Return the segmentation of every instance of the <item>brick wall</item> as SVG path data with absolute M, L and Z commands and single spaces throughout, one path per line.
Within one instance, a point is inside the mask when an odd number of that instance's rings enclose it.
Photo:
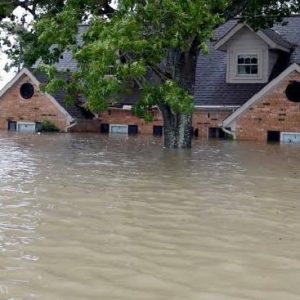
M 101 114 L 100 117 L 101 123 L 114 124 L 137 125 L 140 134 L 153 134 L 153 126 L 163 126 L 163 122 L 162 117 L 159 111 L 157 110 L 153 112 L 154 122 L 148 123 L 141 119 L 133 115 L 131 111 L 129 111 L 118 109 L 112 109 L 107 112 Z M 196 111 L 193 115 L 193 124 L 194 130 L 198 128 L 199 136 L 200 137 L 208 138 L 208 129 L 211 127 L 219 127 L 219 124 L 233 111 L 227 111 L 206 110 L 204 111 Z
M 94 119 L 80 119 L 76 120 L 76 125 L 70 128 L 69 131 L 70 132 L 85 133 L 83 132 L 98 133 L 100 132 L 101 123 L 100 120 Z
M 66 116 L 52 103 L 46 95 L 39 91 L 38 87 L 34 85 L 26 75 L 24 75 L 1 97 L 0 102 L 0 129 L 7 130 L 8 124 L 8 120 L 12 121 L 35 122 L 41 122 L 45 120 L 48 120 L 52 122 L 62 131 L 64 131 L 67 124 Z M 32 83 L 35 89 L 35 92 L 32 98 L 26 100 L 21 97 L 20 92 L 20 88 L 23 83 Z
M 208 138 L 209 127 L 210 128 L 218 128 L 220 123 L 222 123 L 224 119 L 232 113 L 232 111 L 224 110 L 203 110 L 199 111 L 198 109 L 193 115 L 193 124 L 194 130 L 198 129 L 199 133 L 199 137 L 203 137 Z
M 138 132 L 141 134 L 153 134 L 153 126 L 162 126 L 163 124 L 162 118 L 159 111 L 154 109 L 153 113 L 153 117 L 154 121 L 150 123 L 148 123 L 132 114 L 132 111 L 128 110 L 115 109 L 111 109 L 106 112 L 102 113 L 99 117 L 101 121 L 101 123 L 113 124 L 136 125 L 138 126 Z
M 285 90 L 291 81 L 300 81 L 300 74 L 295 71 L 288 76 L 269 92 L 261 99 L 238 118 L 236 128 L 237 140 L 267 141 L 267 135 L 268 131 L 293 132 L 300 132 L 300 103 L 290 102 L 285 95 Z

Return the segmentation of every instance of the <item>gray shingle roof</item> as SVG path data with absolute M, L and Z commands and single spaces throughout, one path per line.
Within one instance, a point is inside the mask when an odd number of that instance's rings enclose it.
M 211 45 L 209 55 L 200 55 L 198 59 L 197 68 L 195 88 L 195 105 L 223 105 L 225 106 L 240 105 L 247 101 L 250 97 L 259 91 L 264 85 L 262 84 L 226 84 L 226 52 L 214 50 L 213 45 Z
M 74 72 L 77 70 L 78 66 L 76 61 L 73 57 L 72 51 L 70 50 L 66 50 L 62 55 L 62 56 L 59 61 L 55 64 L 56 69 L 61 72 L 69 71 Z M 77 40 L 77 44 L 80 45 L 82 44 L 82 36 L 86 31 L 88 27 L 87 25 L 80 25 L 78 28 Z M 35 69 L 40 65 L 42 61 L 38 60 L 31 68 Z
M 55 65 L 57 70 L 61 72 L 67 71 L 75 72 L 77 69 L 77 63 L 75 59 L 73 57 L 72 51 L 70 50 L 68 50 L 64 52 L 62 57 L 56 65 Z M 82 36 L 86 31 L 88 27 L 87 25 L 80 25 L 78 29 L 77 42 L 78 46 L 82 44 Z
M 286 24 L 285 26 L 279 25 L 278 24 L 274 25 L 273 29 L 281 35 L 284 39 L 288 41 L 294 45 L 294 50 L 292 54 L 290 59 L 290 63 L 296 63 L 300 64 L 300 15 L 296 16 L 290 17 L 284 20 Z
M 61 106 L 65 108 L 68 113 L 74 118 L 79 119 L 85 119 L 86 117 L 84 113 L 84 109 L 80 107 L 74 103 L 74 104 L 67 105 L 64 100 L 65 98 L 64 92 L 61 90 L 59 91 L 58 91 L 52 95 Z M 38 72 L 33 69 L 31 69 L 32 72 L 37 79 L 40 83 L 45 84 L 48 82 L 47 76 L 44 74 L 40 72 Z
M 195 105 L 242 105 L 262 88 L 266 84 L 226 84 L 226 53 L 214 49 L 215 42 L 222 37 L 236 25 L 239 20 L 235 19 L 229 21 L 217 29 L 215 33 L 214 40 L 210 46 L 210 51 L 208 55 L 200 54 L 198 58 L 196 75 L 195 90 Z M 300 16 L 295 16 L 284 19 L 285 26 L 277 24 L 271 29 L 262 30 L 266 35 L 279 45 L 290 48 L 293 44 L 294 49 L 290 56 L 284 55 L 284 57 L 280 57 L 271 75 L 270 79 L 274 78 L 290 64 L 295 62 L 300 64 Z
M 268 28 L 266 29 L 260 30 L 275 43 L 278 45 L 288 49 L 291 49 L 293 46 L 293 44 L 287 41 L 278 33 L 272 29 Z
M 226 84 L 226 53 L 214 49 L 215 42 L 221 38 L 227 33 L 238 23 L 239 19 L 234 19 L 227 22 L 215 30 L 213 41 L 210 47 L 210 55 L 199 55 L 197 66 L 195 88 L 195 105 L 242 105 L 262 88 L 265 84 Z M 295 47 L 289 58 L 286 56 L 279 59 L 275 66 L 270 78 L 271 79 L 280 73 L 290 64 L 295 62 L 300 64 L 300 16 L 295 16 L 284 19 L 286 25 L 277 24 L 271 29 L 266 29 L 262 30 L 267 36 L 277 44 L 287 48 Z M 76 61 L 73 59 L 71 51 L 66 51 L 61 60 L 56 64 L 58 71 L 67 71 L 65 70 L 75 71 L 77 67 Z M 126 95 L 123 102 L 127 104 L 134 104 L 138 98 L 138 94 L 135 92 L 133 96 Z M 88 27 L 84 25 L 79 27 L 78 43 L 80 44 L 82 35 Z M 63 94 L 54 95 L 63 106 Z

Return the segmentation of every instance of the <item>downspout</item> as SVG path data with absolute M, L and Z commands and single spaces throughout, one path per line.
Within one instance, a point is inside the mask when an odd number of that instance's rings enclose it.
M 232 136 L 232 139 L 235 140 L 236 138 L 236 137 L 235 133 L 230 130 L 225 128 L 222 123 L 221 127 L 222 131 L 231 136 Z
M 68 130 L 70 129 L 77 125 L 79 123 L 74 119 L 73 119 L 68 123 L 70 124 L 66 126 L 65 131 L 66 132 L 70 131 Z

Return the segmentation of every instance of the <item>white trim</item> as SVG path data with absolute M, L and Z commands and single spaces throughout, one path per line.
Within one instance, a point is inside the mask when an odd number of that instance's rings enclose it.
M 122 108 L 123 110 L 127 110 L 128 111 L 132 110 L 132 105 L 123 105 Z
M 122 134 L 128 134 L 128 131 L 129 125 L 125 124 L 109 124 L 109 133 L 113 133 L 112 130 L 113 125 L 114 126 L 123 127 L 127 127 L 127 133 L 119 133 Z
M 36 122 L 27 121 L 29 122 L 25 121 L 17 121 L 17 124 L 26 125 L 36 125 Z
M 223 121 L 223 127 L 230 127 L 230 124 L 249 108 L 251 106 L 261 99 L 265 94 L 275 87 L 286 77 L 291 73 L 296 70 L 300 75 L 300 66 L 295 63 L 291 65 L 284 71 L 269 83 L 267 85 L 251 98 L 243 105 L 238 109 L 234 112 L 227 118 Z
M 34 125 L 34 133 L 36 130 L 36 124 L 37 123 L 33 122 L 19 121 L 21 122 L 16 122 L 16 132 L 20 132 L 19 129 L 19 125 Z
M 67 121 L 69 125 L 70 125 L 70 124 L 74 119 L 58 102 L 53 96 L 47 93 L 44 93 L 57 109 L 67 117 Z
M 15 75 L 15 76 L 10 82 L 6 84 L 0 92 L 0 99 L 17 81 L 24 75 L 28 76 L 31 81 L 38 87 L 40 86 L 40 83 L 34 75 L 27 68 L 23 68 L 19 73 Z M 68 125 L 66 126 L 65 131 L 67 131 L 67 128 L 71 123 L 74 120 L 72 116 L 68 113 L 64 107 L 60 105 L 56 99 L 51 95 L 47 93 L 44 93 L 47 97 L 52 103 L 62 114 L 66 116 Z
M 265 65 L 263 64 L 265 60 L 268 67 L 268 55 L 265 55 L 263 49 L 251 48 L 246 49 L 242 48 L 235 48 L 235 49 L 227 52 L 228 60 L 228 64 L 226 68 L 226 73 L 227 83 L 268 83 L 268 78 L 265 73 L 264 70 Z M 238 74 L 238 55 L 256 55 L 258 60 L 257 66 L 258 68 L 258 74 Z
M 233 51 L 234 57 L 234 66 L 235 70 L 234 77 L 230 78 L 229 84 L 230 83 L 247 83 L 262 82 L 264 78 L 263 77 L 263 53 L 262 49 L 236 49 Z M 257 74 L 238 74 L 238 56 L 242 56 L 240 55 L 252 55 L 257 57 Z
M 260 65 L 262 55 L 259 55 L 262 53 L 257 53 L 262 51 L 257 51 L 248 50 L 250 51 L 244 50 L 237 50 L 239 51 L 235 51 L 235 61 L 236 65 L 235 76 L 236 78 L 240 78 L 244 79 L 245 78 L 249 78 L 253 79 L 254 77 L 255 79 L 257 78 L 261 79 L 262 75 L 261 68 L 261 63 Z M 256 66 L 257 68 L 257 73 L 251 74 L 244 73 L 242 74 L 239 73 L 239 66 Z M 245 64 L 239 64 L 239 56 L 247 56 L 252 57 L 250 56 L 256 57 L 257 63 L 255 64 L 251 64 L 253 63 L 248 64 L 244 63 Z
M 215 45 L 215 49 L 218 50 L 225 50 L 220 48 L 233 37 L 239 31 L 243 28 L 246 27 L 250 30 L 256 34 L 272 49 L 276 49 L 281 50 L 285 52 L 290 52 L 290 49 L 284 47 L 280 45 L 279 45 L 273 41 L 265 34 L 261 31 L 259 31 L 255 32 L 250 26 L 244 23 L 239 23 L 236 25 L 218 41 Z
M 219 49 L 228 41 L 239 31 L 245 26 L 247 26 L 246 24 L 242 23 L 238 23 L 228 32 L 220 39 L 218 41 L 215 45 L 215 49 L 217 50 Z M 250 28 L 249 25 L 248 27 Z

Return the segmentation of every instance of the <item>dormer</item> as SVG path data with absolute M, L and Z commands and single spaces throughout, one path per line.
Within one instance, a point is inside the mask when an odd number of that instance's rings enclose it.
M 278 33 L 270 29 L 266 29 L 255 32 L 251 27 L 244 23 L 238 23 L 217 42 L 215 46 L 217 50 L 225 51 L 227 53 L 226 68 L 226 83 L 267 83 L 267 82 L 281 52 L 291 52 L 292 46 L 289 42 L 285 41 Z

